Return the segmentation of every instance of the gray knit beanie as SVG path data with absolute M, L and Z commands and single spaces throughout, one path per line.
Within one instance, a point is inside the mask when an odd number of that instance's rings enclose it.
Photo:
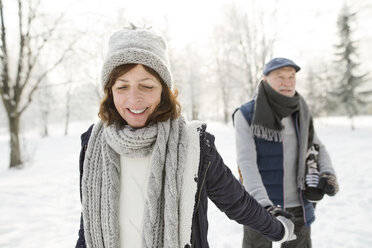
M 126 28 L 116 32 L 110 37 L 108 45 L 108 51 L 102 70 L 102 86 L 104 87 L 108 81 L 110 73 L 117 67 L 124 64 L 132 64 L 130 63 L 146 65 L 156 71 L 168 87 L 172 89 L 172 79 L 167 52 L 166 43 L 162 36 L 149 29 L 132 27 L 133 28 Z

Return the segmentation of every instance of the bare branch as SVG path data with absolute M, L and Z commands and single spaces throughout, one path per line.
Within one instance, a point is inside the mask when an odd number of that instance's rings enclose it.
M 21 76 L 23 73 L 23 61 L 24 57 L 25 41 L 25 36 L 23 33 L 23 8 L 21 0 L 18 0 L 18 10 L 19 28 L 19 32 L 20 44 L 19 51 L 18 64 L 17 68 L 15 84 L 14 89 L 14 99 L 17 103 L 19 101 L 20 97 L 18 90 L 20 87 Z
M 48 69 L 41 74 L 36 81 L 29 94 L 28 95 L 28 100 L 26 104 L 22 107 L 20 109 L 19 114 L 22 114 L 27 108 L 32 101 L 32 98 L 34 94 L 39 87 L 41 83 L 49 73 L 53 71 L 58 65 L 62 63 L 67 55 L 74 45 L 78 40 L 78 38 L 77 38 L 72 42 L 71 42 L 69 46 L 61 56 L 58 61 L 57 61 Z
M 3 97 L 6 93 L 8 96 L 9 92 L 9 80 L 8 59 L 8 54 L 6 38 L 6 31 L 3 13 L 3 5 L 2 0 L 0 0 L 0 8 L 1 28 L 1 46 L 0 48 L 2 53 L 0 59 L 1 59 L 2 69 L 0 81 L 0 93 Z
M 34 37 L 34 39 L 40 38 L 41 36 L 42 42 L 36 50 L 37 51 L 34 58 L 34 62 L 37 60 L 41 52 L 49 40 L 53 35 L 61 21 L 62 21 L 65 14 L 66 13 L 62 13 L 55 21 L 51 27 L 43 34 L 39 36 Z
M 27 39 L 25 42 L 26 47 L 27 51 L 27 56 L 26 56 L 28 68 L 27 73 L 29 70 L 29 66 L 32 62 L 32 54 L 31 41 L 32 37 L 31 34 L 32 24 L 36 18 L 37 15 L 36 10 L 37 10 L 39 5 L 40 5 L 40 1 L 38 1 L 35 5 L 34 9 L 30 3 L 28 13 L 28 18 L 26 34 Z
M 65 14 L 61 14 L 58 19 L 57 19 L 49 30 L 43 36 L 42 40 L 43 40 L 41 45 L 36 49 L 36 52 L 34 56 L 32 56 L 32 51 L 30 41 L 28 44 L 28 52 L 27 69 L 26 74 L 23 81 L 21 85 L 20 92 L 22 93 L 25 87 L 28 85 L 30 77 L 38 59 L 43 49 L 56 30 L 64 15 Z M 71 49 L 71 44 L 77 43 L 75 39 L 70 45 L 68 49 Z M 67 51 L 66 49 L 65 54 Z

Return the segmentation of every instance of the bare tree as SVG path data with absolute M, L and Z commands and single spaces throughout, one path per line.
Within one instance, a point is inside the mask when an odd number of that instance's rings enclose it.
M 51 103 L 52 99 L 50 87 L 42 87 L 42 88 L 38 90 L 38 97 L 37 97 L 39 104 L 39 108 L 41 115 L 42 125 L 41 136 L 44 137 L 48 137 L 49 133 L 48 125 L 49 123 L 49 118 L 51 110 Z
M 201 57 L 201 51 L 199 50 L 198 44 L 186 44 L 180 49 L 174 47 L 175 43 L 171 34 L 170 24 L 167 16 L 163 16 L 163 24 L 160 28 L 160 31 L 167 42 L 167 46 L 170 65 L 173 77 L 174 85 L 178 92 L 183 111 L 188 118 L 194 120 L 199 119 L 201 99 L 203 94 L 201 87 L 205 82 L 201 75 L 202 66 L 200 65 Z
M 276 34 L 274 25 L 269 32 L 267 31 L 268 21 L 276 17 L 276 8 L 274 6 L 272 11 L 266 10 L 268 12 L 265 16 L 263 11 L 255 5 L 255 1 L 250 1 L 250 6 L 238 6 L 234 3 L 227 4 L 224 8 L 221 16 L 220 23 L 216 25 L 213 34 L 213 38 L 211 42 L 211 46 L 214 50 L 213 54 L 215 63 L 215 72 L 221 94 L 223 113 L 225 123 L 229 120 L 230 116 L 233 111 L 232 107 L 237 106 L 251 97 L 261 76 L 262 69 L 266 61 L 272 57 L 273 50 Z
M 230 104 L 232 93 L 233 90 L 236 85 L 237 80 L 238 79 L 233 76 L 233 67 L 230 63 L 226 62 L 225 58 L 220 58 L 222 57 L 218 56 L 218 52 L 216 51 L 215 61 L 216 65 L 216 76 L 218 88 L 220 89 L 222 107 L 223 119 L 224 123 L 228 123 L 230 119 Z
M 46 67 L 37 68 L 38 61 L 42 60 L 42 56 L 46 46 L 52 39 L 53 35 L 57 32 L 57 28 L 62 20 L 63 15 L 61 15 L 50 24 L 42 26 L 46 28 L 40 33 L 36 27 L 40 27 L 37 10 L 41 2 L 36 2 L 30 1 L 25 4 L 20 0 L 17 1 L 18 21 L 17 33 L 18 39 L 17 51 L 9 49 L 8 45 L 14 44 L 14 40 L 10 41 L 8 37 L 10 33 L 4 15 L 5 7 L 2 0 L 0 0 L 1 42 L 0 40 L 0 68 L 1 72 L 0 85 L 0 95 L 6 111 L 9 125 L 10 141 L 10 167 L 14 167 L 22 165 L 22 161 L 19 138 L 20 124 L 20 120 L 21 116 L 33 100 L 34 95 L 46 76 L 52 72 L 64 59 L 73 46 L 73 42 L 53 61 L 51 58 Z M 16 65 L 13 69 L 10 57 L 14 59 Z M 14 32 L 14 28 L 10 31 Z
M 200 51 L 198 54 L 198 49 L 195 44 L 189 44 L 184 47 L 182 52 L 176 54 L 172 53 L 173 56 L 177 56 L 177 60 L 173 60 L 172 69 L 174 77 L 175 84 L 180 87 L 180 97 L 182 100 L 182 106 L 189 119 L 195 120 L 199 119 L 201 103 L 204 92 L 203 89 L 206 80 L 203 77 L 201 72 L 202 68 L 200 65 L 200 61 L 203 61 Z
M 72 87 L 70 82 L 67 87 L 68 87 L 67 91 L 66 92 L 66 96 L 65 113 L 65 122 L 64 135 L 67 136 L 68 134 L 70 120 L 71 112 L 71 105 L 72 91 Z
M 332 94 L 333 87 L 335 83 L 335 78 L 334 74 L 336 73 L 335 69 L 327 65 L 325 61 L 323 62 L 319 61 L 308 68 L 305 82 L 306 86 L 306 90 L 305 93 L 308 105 L 312 113 L 316 118 L 323 115 L 327 115 L 332 112 L 337 108 L 337 103 Z
M 240 13 L 237 8 L 234 8 L 232 17 L 237 19 L 235 22 L 239 25 L 237 30 L 238 34 L 237 47 L 239 48 L 242 59 L 242 63 L 245 76 L 243 82 L 247 95 L 252 95 L 262 74 L 262 70 L 267 60 L 271 58 L 273 53 L 273 49 L 276 37 L 276 30 L 266 31 L 266 22 L 264 19 L 265 15 L 271 18 L 275 18 L 276 14 L 276 8 L 273 9 L 269 15 L 267 15 L 260 9 L 256 10 L 255 1 L 252 1 L 252 7 L 253 11 Z

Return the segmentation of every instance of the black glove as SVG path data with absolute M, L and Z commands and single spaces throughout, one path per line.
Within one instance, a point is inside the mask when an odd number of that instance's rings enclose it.
M 323 190 L 323 192 L 330 196 L 334 196 L 339 190 L 339 186 L 337 182 L 337 180 L 335 176 L 328 173 L 325 173 L 321 174 L 317 188 L 319 188 Z
M 275 206 L 266 206 L 265 209 L 271 214 L 276 217 L 278 216 L 282 216 L 288 219 L 294 220 L 293 219 L 296 217 L 291 213 L 283 210 L 279 207 Z

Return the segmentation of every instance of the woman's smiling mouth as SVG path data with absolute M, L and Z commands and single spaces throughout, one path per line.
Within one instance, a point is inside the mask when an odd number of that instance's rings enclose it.
M 147 108 L 141 109 L 132 109 L 128 108 L 129 111 L 134 114 L 141 114 L 147 110 Z

